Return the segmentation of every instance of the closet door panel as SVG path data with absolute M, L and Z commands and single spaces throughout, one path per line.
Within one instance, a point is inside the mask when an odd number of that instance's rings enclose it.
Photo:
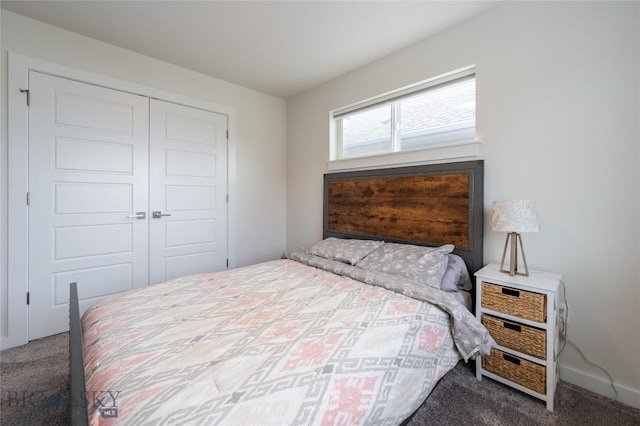
M 150 220 L 150 283 L 155 284 L 184 275 L 226 269 L 227 251 L 227 116 L 158 100 L 150 100 L 150 210 L 157 213 Z
M 130 217 L 148 210 L 148 98 L 36 72 L 29 71 L 30 104 L 29 111 L 29 306 L 29 340 L 68 330 L 69 282 L 77 282 L 81 312 L 103 296 L 148 285 L 148 219 Z

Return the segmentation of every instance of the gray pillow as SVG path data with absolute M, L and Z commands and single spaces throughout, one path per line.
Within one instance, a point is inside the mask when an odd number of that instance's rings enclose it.
M 469 290 L 472 288 L 472 284 L 465 262 L 461 257 L 454 254 L 448 254 L 448 264 L 440 284 L 440 289 L 444 291 L 453 292 L 460 290 Z
M 365 269 L 394 274 L 440 289 L 440 283 L 447 267 L 448 261 L 448 254 L 454 249 L 454 245 L 446 245 L 438 247 L 425 247 L 403 244 L 387 243 L 369 254 L 355 266 Z
M 309 252 L 314 255 L 354 265 L 362 259 L 368 254 L 374 250 L 384 245 L 384 241 L 349 239 L 342 239 L 331 237 L 317 243 L 311 248 Z

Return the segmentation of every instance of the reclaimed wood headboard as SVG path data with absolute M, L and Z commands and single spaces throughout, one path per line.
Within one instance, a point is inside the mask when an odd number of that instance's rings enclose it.
M 454 252 L 464 259 L 471 274 L 483 267 L 483 183 L 484 161 L 473 161 L 372 170 L 330 173 L 324 174 L 324 196 L 323 237 L 380 239 L 391 242 L 430 246 L 453 244 L 457 247 Z

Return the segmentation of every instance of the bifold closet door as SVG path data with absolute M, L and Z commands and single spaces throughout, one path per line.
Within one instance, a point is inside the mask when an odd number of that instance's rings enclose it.
M 152 99 L 150 105 L 150 213 L 149 256 L 150 284 L 154 284 L 189 274 L 226 270 L 227 261 L 227 116 L 216 113 Z
M 227 256 L 227 116 L 31 71 L 29 71 L 29 146 L 29 270 L 28 319 L 29 341 L 68 330 L 69 283 L 77 281 L 81 312 L 104 296 L 161 282 L 184 275 L 225 269 Z
M 149 136 L 148 98 L 30 71 L 29 144 L 29 282 L 28 328 L 30 340 L 68 330 L 69 282 L 77 282 L 81 312 L 102 296 L 148 285 L 148 158 Z

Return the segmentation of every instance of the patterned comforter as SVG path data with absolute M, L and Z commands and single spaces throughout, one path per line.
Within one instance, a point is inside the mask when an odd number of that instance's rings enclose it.
M 334 424 L 398 424 L 418 408 L 441 377 L 462 358 L 453 341 L 448 310 L 375 285 L 369 284 L 293 260 L 284 259 L 222 272 L 190 276 L 106 299 L 91 307 L 82 318 L 86 380 L 90 424 L 166 425 L 189 424 L 257 425 Z

